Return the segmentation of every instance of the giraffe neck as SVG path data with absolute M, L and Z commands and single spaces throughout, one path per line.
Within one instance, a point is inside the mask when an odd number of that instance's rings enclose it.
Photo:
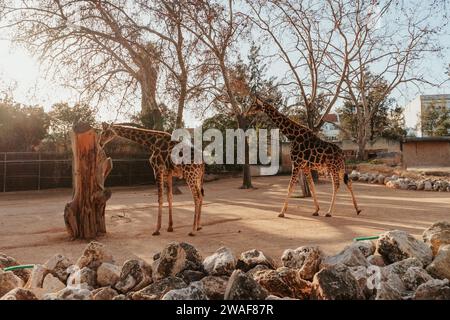
M 119 125 L 113 125 L 114 132 L 119 136 L 129 140 L 133 141 L 150 149 L 151 151 L 157 148 L 156 142 L 159 140 L 166 140 L 170 141 L 172 136 L 168 133 L 160 131 L 143 129 L 125 126 Z
M 280 130 L 287 138 L 298 138 L 297 137 L 298 132 L 304 133 L 310 132 L 310 129 L 292 120 L 280 112 L 274 107 L 268 104 L 263 102 L 261 104 L 262 110 Z M 292 137 L 293 129 L 298 129 L 294 131 L 297 132 L 296 136 Z

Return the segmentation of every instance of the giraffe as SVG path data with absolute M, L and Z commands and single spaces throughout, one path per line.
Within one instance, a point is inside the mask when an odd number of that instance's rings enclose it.
M 290 119 L 281 113 L 274 107 L 268 103 L 256 98 L 247 112 L 248 115 L 254 114 L 261 111 L 267 114 L 270 119 L 291 142 L 291 148 L 290 155 L 292 163 L 292 172 L 287 194 L 282 208 L 279 217 L 284 217 L 288 206 L 288 201 L 298 181 L 300 173 L 303 172 L 306 178 L 313 197 L 315 208 L 313 216 L 319 216 L 319 204 L 317 198 L 314 184 L 310 170 L 317 170 L 318 172 L 327 173 L 331 176 L 333 191 L 330 207 L 325 217 L 331 217 L 333 213 L 336 198 L 336 194 L 342 180 L 351 194 L 353 205 L 358 216 L 361 211 L 358 207 L 352 188 L 352 183 L 345 171 L 345 161 L 343 151 L 336 145 L 325 141 L 316 136 L 312 130 Z
M 204 193 L 203 186 L 203 180 L 205 171 L 205 167 L 204 163 L 179 164 L 174 164 L 171 159 L 171 154 L 173 147 L 178 143 L 171 140 L 171 134 L 166 132 L 144 129 L 123 125 L 102 123 L 102 129 L 100 140 L 100 147 L 104 145 L 118 136 L 128 139 L 146 147 L 150 152 L 149 162 L 154 171 L 155 178 L 158 191 L 158 213 L 156 229 L 153 233 L 154 236 L 160 235 L 163 201 L 164 185 L 166 184 L 167 199 L 169 207 L 169 221 L 168 232 L 173 232 L 172 205 L 173 197 L 172 188 L 173 184 L 172 177 L 184 178 L 191 191 L 195 204 L 193 228 L 189 235 L 194 236 L 196 232 L 202 229 L 200 222 Z

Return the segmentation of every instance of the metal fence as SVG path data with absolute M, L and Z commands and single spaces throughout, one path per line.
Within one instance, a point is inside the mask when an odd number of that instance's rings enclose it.
M 54 188 L 70 188 L 72 185 L 72 155 L 64 153 L 10 152 L 5 153 L 0 153 L 0 192 L 49 189 Z M 113 169 L 105 181 L 105 186 L 124 186 L 150 184 L 154 182 L 154 175 L 148 161 L 149 154 L 139 154 L 133 155 L 115 154 L 110 156 L 113 160 Z

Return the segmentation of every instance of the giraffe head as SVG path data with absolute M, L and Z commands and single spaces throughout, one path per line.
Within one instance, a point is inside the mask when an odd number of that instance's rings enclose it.
M 246 116 L 253 115 L 263 111 L 263 107 L 264 103 L 259 97 L 255 96 L 252 99 L 250 106 L 246 111 L 245 114 Z
M 102 146 L 102 147 L 112 140 L 117 136 L 117 133 L 115 132 L 112 124 L 110 124 L 103 122 L 102 125 L 102 129 L 100 139 L 100 146 Z

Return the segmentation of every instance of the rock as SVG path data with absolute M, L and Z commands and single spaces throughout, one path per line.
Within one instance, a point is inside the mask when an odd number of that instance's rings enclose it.
M 409 258 L 386 266 L 386 267 L 380 269 L 382 273 L 383 277 L 387 278 L 390 274 L 395 274 L 401 276 L 403 276 L 409 268 L 414 267 L 422 268 L 423 266 L 420 260 L 416 258 Z
M 114 287 L 121 293 L 126 293 L 130 291 L 138 291 L 152 283 L 152 267 L 144 261 L 135 259 L 133 260 L 129 260 L 125 262 L 122 268 L 119 280 Z
M 16 288 L 3 295 L 4 296 L 0 298 L 0 300 L 39 300 L 36 296 L 31 290 L 22 288 Z
M 353 246 L 349 246 L 336 255 L 327 257 L 322 259 L 321 268 L 332 266 L 340 264 L 343 264 L 349 267 L 362 266 L 366 267 L 370 265 L 369 264 L 366 258 L 362 252 L 359 247 Z
M 443 279 L 450 279 L 450 245 L 448 244 L 446 245 L 441 245 L 439 250 L 435 258 L 431 263 L 426 269 L 428 272 L 436 278 Z
M 310 298 L 312 286 L 311 282 L 309 282 L 301 278 L 299 270 L 285 267 L 282 267 L 276 270 L 265 270 L 257 272 L 254 276 L 254 280 L 257 282 L 268 291 L 270 295 L 274 295 L 280 297 L 287 297 L 306 300 Z
M 270 295 L 264 300 L 297 300 L 299 299 L 295 299 L 287 297 L 280 298 L 280 297 L 272 295 Z
M 424 184 L 424 191 L 432 191 L 433 189 L 432 183 L 429 181 L 425 181 Z
M 257 282 L 248 275 L 240 270 L 235 270 L 232 274 L 228 282 L 225 293 L 224 300 L 264 300 L 268 296 L 268 292 Z
M 377 183 L 380 184 L 384 184 L 384 181 L 386 177 L 385 176 L 380 174 L 381 175 L 378 175 L 377 179 Z
M 182 247 L 186 254 L 186 260 L 185 268 L 186 270 L 203 271 L 203 257 L 195 247 L 187 243 L 183 242 L 179 244 Z
M 230 248 L 224 247 L 220 247 L 215 253 L 210 256 L 206 257 L 203 262 L 203 266 L 205 270 L 209 275 L 218 276 L 227 275 L 231 275 L 236 266 L 236 260 Z
M 113 257 L 103 244 L 93 241 L 88 244 L 83 253 L 76 263 L 77 266 L 81 269 L 86 267 L 94 271 L 96 271 L 101 264 L 105 262 L 114 264 Z
M 417 184 L 417 190 L 421 191 L 424 190 L 425 186 L 425 183 L 423 181 L 419 181 Z
M 363 182 L 368 182 L 369 178 L 369 175 L 365 173 L 363 175 L 362 173 L 359 177 L 358 181 Z
M 47 261 L 44 265 L 45 268 L 56 277 L 61 281 L 64 283 L 66 283 L 69 275 L 68 268 L 74 264 L 69 260 L 69 259 L 64 256 L 60 254 L 56 254 L 48 260 Z
M 180 289 L 175 289 L 168 292 L 162 297 L 162 300 L 208 300 L 208 298 L 204 290 L 203 289 L 203 284 L 200 282 L 193 282 L 187 287 Z
M 1 268 L 0 270 L 0 297 L 1 297 L 6 294 L 12 290 L 23 286 L 24 284 L 23 280 L 17 276 L 11 271 L 4 272 Z
M 413 300 L 450 300 L 450 287 L 448 279 L 442 280 L 434 279 L 420 285 L 417 289 L 414 295 Z
M 236 268 L 242 270 L 246 272 L 258 265 L 264 265 L 271 269 L 276 269 L 275 263 L 272 258 L 267 256 L 261 251 L 254 249 L 242 253 L 237 261 Z
M 158 258 L 153 262 L 152 266 L 153 272 L 153 276 L 154 280 L 159 280 L 169 276 L 174 276 L 185 269 L 186 265 L 187 265 L 186 252 L 180 244 L 176 242 L 173 242 L 166 246 L 160 254 Z
M 371 285 L 369 289 L 369 284 L 368 279 L 370 275 L 367 268 L 363 266 L 358 266 L 356 267 L 349 267 L 349 269 L 351 273 L 357 281 L 359 285 L 361 291 L 364 295 L 366 299 L 370 299 L 374 294 L 375 290 Z
M 15 259 L 5 254 L 0 253 L 0 269 L 3 269 L 9 267 L 20 265 L 20 263 Z M 12 271 L 15 275 L 22 279 L 24 283 L 27 283 L 29 279 L 30 274 L 31 274 L 30 270 L 26 269 L 18 269 L 20 270 L 16 270 Z
M 402 278 L 408 279 L 408 275 L 406 274 L 410 268 L 417 268 L 422 269 L 422 262 L 416 258 L 408 258 L 379 269 L 379 274 L 373 275 L 376 280 L 373 286 L 377 289 L 376 300 L 398 300 L 412 294 L 407 287 Z
M 42 288 L 44 279 L 50 271 L 45 267 L 43 265 L 36 264 L 33 268 L 30 275 L 29 279 L 26 285 L 27 288 Z
M 396 181 L 395 180 L 391 180 L 386 183 L 386 188 L 394 189 L 398 189 L 400 188 L 400 184 Z
M 97 282 L 99 286 L 104 287 L 110 286 L 113 287 L 118 281 L 120 277 L 121 271 L 119 267 L 115 265 L 108 263 L 102 263 L 97 270 Z
M 382 282 L 377 286 L 377 290 L 375 300 L 402 300 L 405 293 L 406 289 L 400 278 L 396 275 L 394 275 L 387 280 Z
M 113 298 L 114 302 L 116 300 L 131 300 L 129 297 L 123 294 L 121 294 Z
M 376 245 L 373 241 L 367 240 L 363 240 L 365 241 L 356 241 L 352 243 L 349 247 L 354 247 L 359 249 L 366 258 L 374 254 L 376 250 Z
M 401 279 L 403 282 L 407 290 L 416 291 L 417 287 L 424 283 L 428 282 L 429 280 L 433 280 L 433 279 L 423 268 L 417 267 L 411 267 L 402 275 Z
M 303 279 L 308 280 L 312 280 L 314 276 L 319 270 L 323 255 L 318 247 L 306 247 L 300 247 L 294 250 L 291 249 L 285 250 L 281 258 L 283 266 L 292 268 L 296 268 L 300 269 L 300 275 Z
M 263 265 L 258 265 L 252 269 L 248 271 L 247 270 L 247 275 L 248 275 L 253 278 L 254 278 L 254 276 L 257 272 L 265 270 L 269 270 L 269 268 L 267 266 Z
M 110 287 L 105 287 L 94 290 L 92 293 L 93 295 L 93 300 L 112 300 L 119 295 L 118 292 Z
M 398 230 L 389 231 L 381 235 L 378 241 L 378 253 L 383 256 L 384 260 L 389 263 L 400 261 L 407 258 L 414 257 L 418 258 L 424 266 L 428 265 L 432 259 L 432 251 L 426 244 L 416 239 L 406 232 Z
M 441 221 L 435 223 L 425 230 L 422 236 L 424 241 L 425 242 L 430 245 L 434 256 L 438 253 L 439 247 L 442 245 L 450 244 L 450 223 L 446 221 Z
M 355 170 L 353 170 L 349 176 L 349 179 L 353 181 L 358 181 L 360 173 Z
M 168 277 L 153 283 L 142 289 L 132 294 L 132 300 L 159 300 L 168 292 L 172 290 L 185 288 L 188 285 L 180 278 L 172 276 Z
M 352 274 L 347 266 L 342 264 L 338 264 L 336 265 L 329 265 L 319 271 L 314 277 L 312 285 L 312 292 L 311 297 L 316 300 L 356 300 L 363 299 L 364 295 L 360 288 L 360 286 L 358 282 Z
M 409 184 L 408 182 L 407 189 L 408 190 L 417 190 L 418 187 L 417 186 L 415 182 L 410 182 Z
M 68 287 L 56 293 L 56 299 L 59 300 L 91 300 L 94 298 L 90 290 L 72 287 Z
M 69 268 L 68 270 L 70 274 L 67 281 L 67 287 L 74 288 L 92 290 L 97 287 L 96 278 L 96 272 L 91 269 L 87 267 L 80 269 L 76 266 L 73 268 Z
M 206 275 L 206 274 L 200 271 L 190 270 L 185 270 L 176 275 L 179 277 L 184 280 L 187 284 L 190 284 L 192 282 L 198 281 L 205 277 Z
M 385 263 L 383 257 L 381 255 L 375 254 L 376 255 L 372 255 L 368 257 L 367 256 L 367 261 L 372 265 L 374 265 L 380 267 L 384 267 L 385 265 Z
M 65 288 L 66 287 L 65 284 L 60 281 L 59 278 L 56 277 L 49 273 L 45 278 L 43 282 L 42 288 L 44 289 L 44 292 L 49 293 L 55 293 Z
M 225 276 L 207 276 L 200 280 L 203 286 L 203 290 L 209 300 L 223 300 L 224 298 L 227 285 L 229 278 Z

